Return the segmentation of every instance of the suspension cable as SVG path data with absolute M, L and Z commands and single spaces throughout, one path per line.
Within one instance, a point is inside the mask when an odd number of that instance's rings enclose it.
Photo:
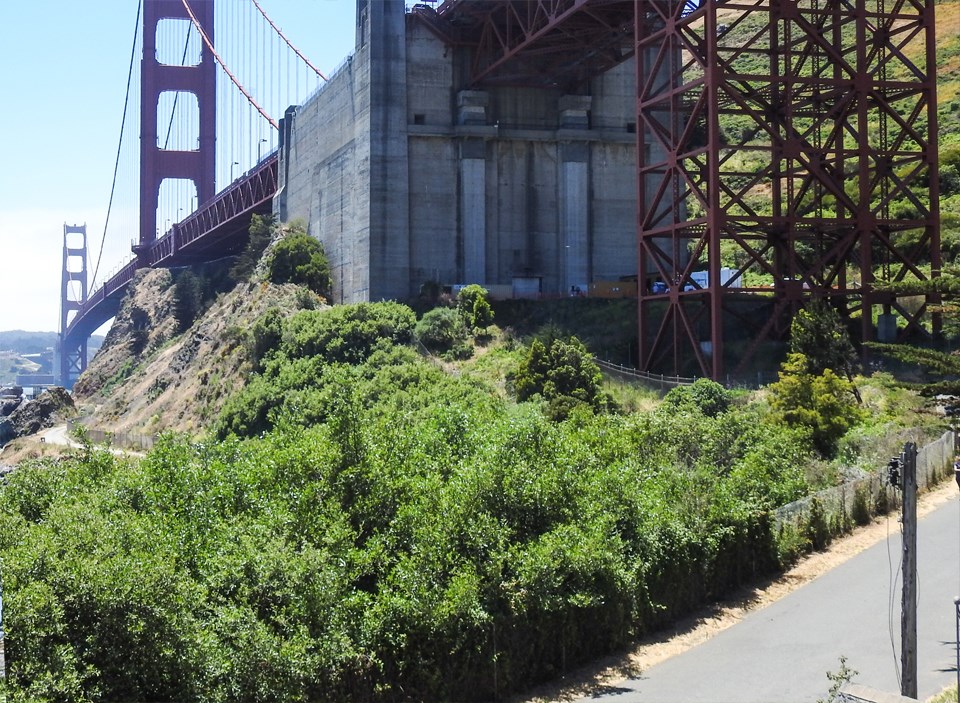
M 236 78 L 226 65 L 215 49 L 207 34 L 198 21 L 187 0 L 181 0 L 194 26 L 196 27 L 208 49 L 224 71 L 231 80 L 246 98 L 271 125 L 275 129 L 279 130 L 279 125 L 256 101 L 252 96 Z
M 163 148 L 164 150 L 168 149 L 173 124 L 177 109 L 179 96 L 179 91 L 174 94 L 174 100 Z M 190 42 L 190 32 L 191 26 L 188 30 L 181 60 L 181 66 L 185 66 Z
M 124 131 L 128 109 L 137 42 L 139 37 L 142 0 L 138 3 L 133 44 L 131 50 L 124 106 L 121 123 L 119 140 L 110 194 L 105 221 L 103 234 L 93 276 L 88 291 L 92 290 L 96 282 L 101 261 L 115 193 L 122 148 Z
M 273 29 L 305 64 L 317 74 L 324 81 L 328 80 L 326 76 L 309 61 L 290 41 L 281 30 L 271 19 L 265 12 L 257 0 L 251 0 L 260 13 Z

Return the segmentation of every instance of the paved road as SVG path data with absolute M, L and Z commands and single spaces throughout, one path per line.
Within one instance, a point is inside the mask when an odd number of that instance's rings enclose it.
M 899 573 L 900 542 L 899 525 L 893 516 L 889 523 L 892 536 L 766 608 L 750 614 L 739 623 L 698 646 L 643 672 L 639 675 L 580 700 L 619 703 L 804 703 L 826 697 L 829 684 L 825 672 L 839 670 L 839 656 L 846 655 L 849 667 L 859 672 L 853 682 L 893 693 L 900 691 L 890 640 L 890 570 Z M 918 529 L 919 604 L 918 609 L 918 697 L 922 701 L 956 680 L 954 598 L 960 591 L 960 500 L 956 496 L 920 521 Z M 900 591 L 898 578 L 893 597 L 892 626 L 899 669 Z

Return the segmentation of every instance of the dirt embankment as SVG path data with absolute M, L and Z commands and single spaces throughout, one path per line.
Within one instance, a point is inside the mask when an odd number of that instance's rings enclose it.
M 241 283 L 221 296 L 186 330 L 180 334 L 174 314 L 174 285 L 169 270 L 148 270 L 139 274 L 96 358 L 74 388 L 75 398 L 84 423 L 95 429 L 111 432 L 150 435 L 169 430 L 201 435 L 216 417 L 228 395 L 243 384 L 250 371 L 245 344 L 251 324 L 271 306 L 292 313 L 304 306 L 319 304 L 319 299 L 292 285 L 277 286 L 267 283 Z

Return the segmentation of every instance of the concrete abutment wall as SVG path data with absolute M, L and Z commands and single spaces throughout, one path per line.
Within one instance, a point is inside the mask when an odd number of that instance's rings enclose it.
M 478 283 L 510 290 L 517 280 L 534 281 L 545 295 L 567 295 L 573 286 L 584 290 L 590 282 L 636 275 L 636 191 L 635 78 L 631 61 L 586 84 L 579 95 L 563 95 L 559 90 L 501 87 L 478 91 L 465 83 L 470 58 L 466 50 L 445 46 L 395 0 L 359 1 L 356 53 L 319 93 L 293 112 L 288 143 L 281 154 L 281 173 L 288 174 L 275 209 L 285 220 L 304 219 L 311 234 L 322 241 L 331 263 L 334 303 L 415 296 L 425 281 L 447 284 Z

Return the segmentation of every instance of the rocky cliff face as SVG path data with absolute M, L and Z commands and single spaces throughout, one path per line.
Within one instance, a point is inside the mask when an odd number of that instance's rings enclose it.
M 178 334 L 174 311 L 173 287 L 170 272 L 158 270 L 139 273 L 97 356 L 74 387 L 74 396 L 86 425 L 106 431 L 151 435 L 168 430 L 199 434 L 216 416 L 229 394 L 244 384 L 250 371 L 246 349 L 247 334 L 254 320 L 273 306 L 292 313 L 301 307 L 318 305 L 320 300 L 296 286 L 243 282 L 218 297 L 190 328 Z
M 47 390 L 34 400 L 24 402 L 0 422 L 0 445 L 5 444 L 13 439 L 37 433 L 69 418 L 75 414 L 74 400 L 64 388 L 54 387 Z

